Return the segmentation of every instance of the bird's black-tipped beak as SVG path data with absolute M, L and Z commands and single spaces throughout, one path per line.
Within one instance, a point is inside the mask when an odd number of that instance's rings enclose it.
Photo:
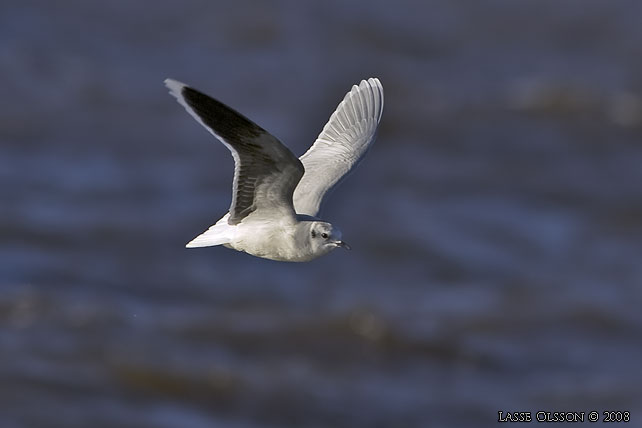
M 346 242 L 342 241 L 336 241 L 335 244 L 337 247 L 341 247 L 347 250 L 351 250 L 351 247 Z

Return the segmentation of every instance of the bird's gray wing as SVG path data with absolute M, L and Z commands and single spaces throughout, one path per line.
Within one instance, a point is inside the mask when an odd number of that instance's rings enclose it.
M 190 114 L 231 151 L 235 162 L 232 199 L 228 223 L 234 225 L 254 211 L 261 212 L 270 217 L 295 216 L 292 199 L 294 190 L 304 171 L 302 164 L 279 140 L 245 117 L 222 103 L 176 80 L 166 79 L 165 84 L 176 99 Z
M 324 196 L 349 172 L 358 164 L 374 141 L 376 132 L 382 113 L 384 99 L 382 86 L 377 77 L 362 81 L 348 92 L 333 114 L 312 146 L 300 159 L 306 171 L 294 192 L 294 208 L 297 213 L 315 216 L 319 213 Z

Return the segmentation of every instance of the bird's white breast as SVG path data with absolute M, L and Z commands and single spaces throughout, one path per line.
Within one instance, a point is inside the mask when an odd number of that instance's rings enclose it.
M 248 222 L 244 221 L 238 225 L 234 240 L 230 244 L 234 249 L 245 252 L 258 257 L 281 261 L 307 261 L 317 257 L 311 252 L 311 248 L 308 242 L 300 236 L 298 223 L 285 220 L 277 223 L 273 222 L 264 222 L 259 219 L 252 219 L 248 218 Z

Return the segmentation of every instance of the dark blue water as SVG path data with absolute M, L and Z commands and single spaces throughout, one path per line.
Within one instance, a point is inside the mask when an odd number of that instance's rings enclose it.
M 205 2 L 53 2 L 4 1 L 0 13 L 0 427 L 494 427 L 499 411 L 630 410 L 634 422 L 642 417 L 642 65 L 641 6 L 635 2 L 568 1 L 414 2 Z M 220 247 L 188 251 L 183 245 L 219 218 L 229 208 L 233 162 L 231 156 L 168 95 L 162 83 L 167 76 L 185 81 L 233 106 L 276 135 L 298 155 L 307 149 L 349 87 L 370 75 L 382 79 L 387 100 L 377 143 L 361 166 L 329 199 L 323 216 L 340 227 L 354 251 L 337 251 L 309 264 L 285 264 L 258 259 Z

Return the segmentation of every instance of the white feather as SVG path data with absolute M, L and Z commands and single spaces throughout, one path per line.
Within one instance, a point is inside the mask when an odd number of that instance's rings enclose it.
M 324 198 L 344 177 L 356 167 L 374 141 L 376 132 L 383 110 L 383 88 L 378 78 L 370 78 L 353 87 L 346 95 L 330 118 L 315 142 L 306 153 L 299 157 L 306 171 L 295 190 L 293 201 L 296 213 L 317 216 Z
M 223 217 L 218 222 L 186 244 L 186 248 L 206 247 L 227 244 L 233 241 L 237 226 L 231 226 L 226 222 L 229 217 L 229 212 Z

